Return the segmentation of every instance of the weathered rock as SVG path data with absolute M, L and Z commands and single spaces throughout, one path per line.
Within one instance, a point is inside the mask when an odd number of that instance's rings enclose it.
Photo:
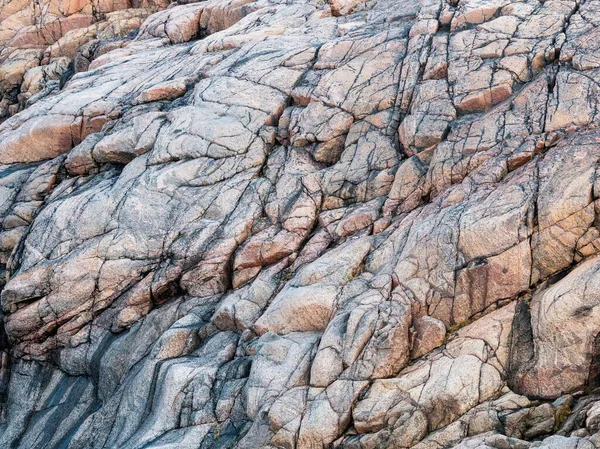
M 597 311 L 600 260 L 598 88 L 600 81 L 600 3 L 595 0 L 346 0 L 183 0 L 45 1 L 0 0 L 0 259 L 2 322 L 0 333 L 0 447 L 16 449 L 187 449 L 209 448 L 362 449 L 599 449 L 600 326 Z
M 513 388 L 521 393 L 550 398 L 585 387 L 589 382 L 596 383 L 596 344 L 595 339 L 598 331 L 595 320 L 595 291 L 597 283 L 591 273 L 596 273 L 599 262 L 598 257 L 592 257 L 579 265 L 560 282 L 536 293 L 533 298 L 528 311 L 523 311 L 520 320 L 524 320 L 523 326 L 529 329 L 529 341 L 513 349 L 516 355 L 512 356 Z M 535 359 L 521 360 L 518 352 L 527 350 L 528 345 L 535 352 Z M 552 343 L 546 343 L 546 335 L 552 335 Z
M 415 332 L 414 340 L 412 343 L 411 358 L 417 358 L 430 352 L 444 343 L 446 334 L 446 328 L 443 322 L 434 318 L 425 316 L 419 318 L 414 322 Z

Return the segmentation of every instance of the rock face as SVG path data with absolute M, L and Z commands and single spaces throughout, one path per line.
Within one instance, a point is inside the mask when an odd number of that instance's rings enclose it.
M 152 13 L 169 5 L 168 0 L 0 0 L 0 121 L 16 113 L 44 97 L 57 92 L 66 78 L 77 72 L 87 70 L 91 60 L 111 50 L 124 47 L 132 40 L 145 18 Z
M 326 449 L 600 449 L 600 4 L 598 0 L 182 0 L 172 3 L 160 0 L 0 0 L 0 254 L 2 322 L 0 337 L 0 448 L 23 449 Z

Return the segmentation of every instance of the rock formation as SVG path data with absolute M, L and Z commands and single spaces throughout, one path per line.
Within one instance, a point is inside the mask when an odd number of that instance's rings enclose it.
M 5 449 L 451 449 L 600 449 L 600 0 L 139 0 L 0 0 L 0 251 L 2 322 L 0 345 L 0 448 Z

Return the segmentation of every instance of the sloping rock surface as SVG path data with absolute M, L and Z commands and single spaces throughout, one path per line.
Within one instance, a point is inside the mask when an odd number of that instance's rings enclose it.
M 21 449 L 379 449 L 600 449 L 600 0 L 183 0 L 0 0 L 0 270 L 2 274 L 0 360 L 0 448 Z

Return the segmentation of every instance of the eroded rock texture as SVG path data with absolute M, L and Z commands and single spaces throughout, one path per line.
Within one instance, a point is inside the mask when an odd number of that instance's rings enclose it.
M 57 92 L 74 73 L 87 70 L 92 60 L 109 51 L 126 46 L 135 36 L 140 26 L 150 14 L 169 5 L 170 0 L 0 0 L 0 121 L 14 114 L 44 97 Z
M 0 447 L 15 449 L 326 449 L 600 449 L 600 87 L 600 0 L 250 0 L 164 1 L 0 0 L 0 267 L 3 273 L 0 390 Z

